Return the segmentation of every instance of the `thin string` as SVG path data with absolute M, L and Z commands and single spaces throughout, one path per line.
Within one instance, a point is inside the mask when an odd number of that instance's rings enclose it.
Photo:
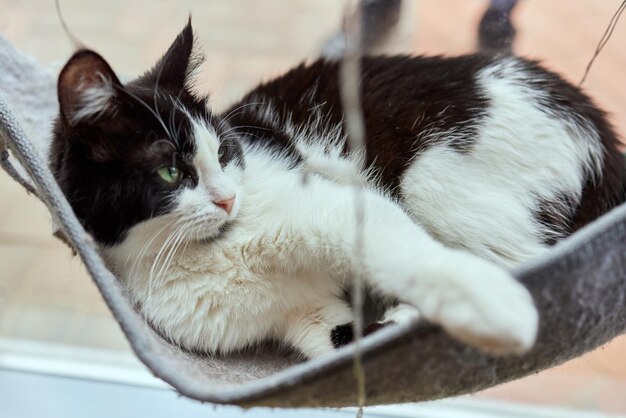
M 599 54 L 607 43 L 612 35 L 621 15 L 626 8 L 626 0 L 624 0 L 621 4 L 617 10 L 613 15 L 606 29 L 596 47 L 594 54 L 588 64 L 579 85 L 580 88 L 585 81 L 589 73 L 592 66 Z
M 67 23 L 63 16 L 60 5 L 60 0 L 54 0 L 55 4 L 56 12 L 66 36 L 67 36 L 73 45 L 75 49 L 85 49 L 84 44 L 71 32 Z
M 354 11 L 346 11 L 344 19 L 344 27 L 346 46 L 340 67 L 340 94 L 343 107 L 348 144 L 349 149 L 355 163 L 359 164 L 359 172 L 362 168 L 365 145 L 365 127 L 360 98 L 360 79 L 361 73 L 360 62 L 362 53 L 361 34 L 361 9 L 359 1 Z M 362 357 L 361 341 L 363 332 L 363 314 L 364 294 L 362 272 L 358 271 L 355 275 L 351 294 L 354 320 L 353 325 L 353 331 L 355 350 L 353 361 L 353 370 L 357 385 L 357 418 L 361 418 L 366 400 L 366 383 Z M 365 216 L 363 195 L 361 184 L 355 179 L 354 189 L 355 197 L 355 220 L 356 224 L 355 239 L 355 257 L 358 263 L 362 263 L 364 242 L 363 229 Z

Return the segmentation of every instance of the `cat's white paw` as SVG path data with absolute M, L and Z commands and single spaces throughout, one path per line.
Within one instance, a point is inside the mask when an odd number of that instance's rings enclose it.
M 458 252 L 437 270 L 435 279 L 430 282 L 428 294 L 419 296 L 420 302 L 418 306 L 420 310 L 428 319 L 441 325 L 449 334 L 462 341 L 494 354 L 523 353 L 532 348 L 536 338 L 538 327 L 538 313 L 529 292 L 508 273 L 496 265 L 471 255 Z
M 418 321 L 420 317 L 420 313 L 418 309 L 411 305 L 404 303 L 400 303 L 396 305 L 387 309 L 384 314 L 382 319 L 380 322 L 383 324 L 391 323 L 400 324 L 405 324 Z

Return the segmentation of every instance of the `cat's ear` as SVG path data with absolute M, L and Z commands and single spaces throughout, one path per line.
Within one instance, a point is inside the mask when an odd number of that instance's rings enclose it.
M 198 52 L 190 17 L 186 26 L 178 35 L 162 58 L 156 63 L 154 67 L 134 82 L 135 83 L 153 88 L 159 87 L 169 89 L 177 93 L 183 90 L 189 91 L 189 86 L 191 75 L 199 66 L 204 60 L 202 54 Z
M 98 54 L 89 50 L 80 50 L 72 56 L 60 73 L 58 83 L 58 97 L 61 117 L 64 123 L 74 126 L 86 123 L 93 123 L 108 115 L 113 115 L 117 109 L 119 91 L 123 88 L 119 80 L 107 62 Z

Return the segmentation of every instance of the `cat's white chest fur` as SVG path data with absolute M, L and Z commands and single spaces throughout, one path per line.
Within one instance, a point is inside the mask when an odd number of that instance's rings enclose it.
M 343 301 L 328 303 L 339 299 L 342 292 L 341 267 L 321 269 L 307 261 L 309 251 L 317 251 L 304 231 L 294 231 L 284 222 L 285 213 L 276 194 L 272 196 L 268 191 L 288 190 L 301 180 L 300 175 L 284 169 L 281 162 L 270 159 L 251 160 L 248 164 L 255 166 L 255 180 L 249 179 L 256 186 L 246 191 L 246 177 L 242 182 L 242 199 L 254 199 L 255 204 L 249 206 L 244 204 L 231 228 L 218 240 L 180 244 L 173 253 L 166 251 L 155 261 L 160 248 L 156 247 L 147 252 L 141 260 L 124 257 L 128 254 L 140 254 L 148 238 L 135 229 L 124 243 L 103 252 L 125 284 L 133 300 L 139 303 L 140 310 L 160 332 L 185 347 L 208 352 L 227 352 L 273 338 L 283 341 L 291 326 L 291 322 L 312 314 L 328 305 L 330 312 L 325 314 L 344 323 L 351 322 L 351 313 Z M 326 326 L 328 334 L 336 324 Z M 265 180 L 264 190 L 256 187 Z M 266 199 L 260 199 L 255 193 L 264 195 Z M 328 343 L 319 348 L 327 350 Z

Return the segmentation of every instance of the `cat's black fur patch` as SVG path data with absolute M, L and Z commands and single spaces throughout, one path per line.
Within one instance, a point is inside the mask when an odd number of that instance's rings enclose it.
M 332 344 L 335 349 L 353 342 L 354 338 L 353 328 L 351 323 L 347 323 L 336 327 L 332 330 L 330 335 Z M 373 322 L 366 326 L 363 331 L 363 335 L 367 336 L 384 328 L 388 326 L 393 324 L 393 322 Z
M 330 334 L 331 341 L 334 348 L 338 348 L 345 345 L 350 344 L 353 340 L 353 332 L 352 323 L 347 324 L 339 325 L 332 330 Z

